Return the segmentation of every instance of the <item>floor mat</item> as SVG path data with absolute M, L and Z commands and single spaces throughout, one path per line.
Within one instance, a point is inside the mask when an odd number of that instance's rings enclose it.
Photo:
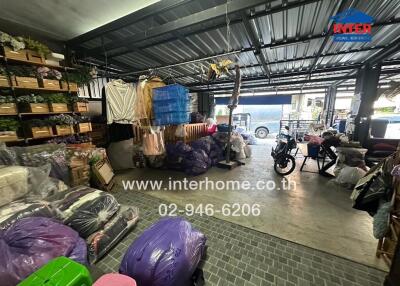
M 217 286 L 225 285 L 230 286 L 247 285 L 251 286 L 286 285 L 292 286 L 299 285 L 316 285 L 321 286 L 325 285 L 376 286 L 383 284 L 385 272 L 291 242 L 219 219 L 212 217 L 194 215 L 187 218 L 195 227 L 206 234 L 208 247 L 207 254 L 203 267 L 206 285 Z M 119 265 L 125 252 L 131 243 L 147 228 L 159 219 L 158 208 L 164 201 L 139 192 L 118 191 L 115 195 L 119 202 L 123 204 L 136 206 L 140 208 L 140 221 L 134 230 L 105 257 L 95 265 L 107 273 L 118 271 Z

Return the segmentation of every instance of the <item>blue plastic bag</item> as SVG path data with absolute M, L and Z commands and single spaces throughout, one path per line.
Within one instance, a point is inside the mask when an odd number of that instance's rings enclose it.
M 154 224 L 133 242 L 125 254 L 119 270 L 121 274 L 127 275 L 135 279 L 138 285 L 153 286 L 185 286 L 189 285 L 191 277 L 198 265 L 205 249 L 206 237 L 202 233 L 195 229 L 193 229 L 191 224 L 181 217 L 163 219 Z

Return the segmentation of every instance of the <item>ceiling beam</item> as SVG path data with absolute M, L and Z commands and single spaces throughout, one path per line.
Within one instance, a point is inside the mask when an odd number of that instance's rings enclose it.
M 249 16 L 249 19 L 255 19 L 264 16 L 269 15 L 287 10 L 304 5 L 309 4 L 321 1 L 319 0 L 315 0 L 311 1 L 306 1 L 298 2 L 284 6 L 279 7 L 264 11 L 257 12 L 253 15 Z M 301 37 L 297 37 L 289 40 L 285 40 L 262 45 L 262 48 L 276 47 L 288 45 L 293 44 L 300 42 L 306 42 L 315 39 L 320 39 L 326 37 L 322 34 L 318 34 L 316 35 L 310 35 Z M 219 28 L 227 27 L 225 22 L 221 24 L 215 24 L 209 27 L 204 28 L 196 31 L 180 35 L 183 37 L 188 37 L 199 34 L 215 30 Z M 376 28 L 388 25 L 400 24 L 400 18 L 395 18 L 387 21 L 373 23 L 372 27 Z M 172 37 L 167 39 L 151 43 L 152 44 L 140 46 L 141 49 L 149 48 L 153 46 L 165 44 L 179 39 L 176 37 Z M 115 57 L 131 52 L 128 50 L 126 50 L 110 54 L 110 57 Z M 239 17 L 239 18 L 229 20 L 231 26 L 235 23 L 241 23 L 243 18 Z
M 83 43 L 95 38 L 100 37 L 106 34 L 133 24 L 153 15 L 164 12 L 177 7 L 188 3 L 194 0 L 164 0 L 155 3 L 151 5 L 118 19 L 104 25 L 67 41 L 67 45 L 71 47 L 77 46 Z
M 304 5 L 310 4 L 321 1 L 323 0 L 307 0 L 305 1 L 299 1 L 289 4 L 285 6 L 283 5 L 272 9 L 259 11 L 249 16 L 249 19 L 256 19 L 265 16 L 270 15 L 284 11 L 294 8 L 300 7 Z M 188 33 L 181 35 L 184 37 L 188 37 L 222 28 L 226 27 L 226 22 L 224 22 L 210 26 Z M 172 42 L 179 39 L 175 37 L 170 37 L 170 38 L 153 43 L 150 45 L 145 45 L 140 48 L 146 48 L 150 47 L 154 45 L 160 45 Z M 230 19 L 230 26 L 243 22 L 241 17 L 237 17 Z M 123 54 L 127 52 L 118 52 L 111 56 L 115 57 Z
M 366 61 L 366 64 L 368 64 L 372 66 L 374 66 L 380 63 L 384 60 L 399 52 L 400 50 L 400 37 L 399 37 L 382 50 L 372 57 Z
M 257 92 L 272 92 L 291 91 L 297 91 L 301 90 L 305 91 L 302 93 L 306 93 L 308 89 L 309 90 L 313 90 L 329 88 L 331 86 L 329 85 L 322 85 L 318 86 L 309 86 L 302 88 L 304 89 L 298 88 L 293 88 L 271 87 L 268 89 L 258 89 Z M 346 85 L 342 85 L 338 88 L 340 88 L 342 92 L 349 91 L 353 91 L 355 86 L 355 84 L 348 84 Z M 233 88 L 224 91 L 220 91 L 212 92 L 215 94 L 224 94 L 230 92 Z M 241 89 L 241 93 L 248 92 L 253 92 L 253 89 Z M 208 90 L 203 90 L 206 91 Z M 192 91 L 195 92 L 197 91 Z
M 223 4 L 198 12 L 161 25 L 133 35 L 126 37 L 122 40 L 106 44 L 104 48 L 108 51 L 119 48 L 122 46 L 129 45 L 141 41 L 146 40 L 186 28 L 222 17 L 228 14 L 236 13 L 247 9 L 262 5 L 273 0 L 231 0 L 227 6 L 227 4 Z M 89 50 L 89 55 L 95 55 L 102 51 L 101 47 Z
M 331 81 L 335 81 L 353 79 L 357 78 L 354 76 L 337 76 L 337 77 L 315 78 L 307 80 L 295 80 L 289 81 L 273 82 L 269 82 L 253 84 L 247 83 L 249 84 L 243 84 L 242 83 L 241 88 L 245 89 L 248 88 L 261 88 L 265 87 L 286 86 L 292 86 L 296 84 L 302 84 L 313 83 Z M 229 87 L 218 87 L 218 86 L 215 88 L 208 88 L 207 90 L 211 91 L 226 90 L 233 87 L 227 86 Z M 190 90 L 197 91 L 202 91 L 202 89 L 193 89 L 193 88 Z M 235 83 L 233 82 L 228 85 L 232 85 Z
M 256 33 L 253 28 L 247 15 L 243 10 L 242 14 L 243 22 L 246 32 L 250 39 L 251 46 L 254 48 L 253 52 L 255 56 L 261 64 L 264 74 L 269 78 L 271 77 L 269 69 L 267 65 L 267 61 L 263 53 L 259 39 L 258 35 L 256 35 Z
M 368 47 L 364 48 L 347 50 L 330 53 L 326 53 L 320 56 L 323 57 L 335 56 L 339 55 L 355 53 L 363 52 L 380 49 L 382 49 L 386 46 L 376 46 L 372 47 Z M 304 57 L 294 58 L 282 60 L 274 61 L 270 61 L 268 62 L 268 66 L 270 66 L 276 64 L 286 63 L 300 61 L 313 59 L 316 57 L 314 56 L 306 56 Z M 240 66 L 240 69 L 244 69 L 248 68 L 259 67 L 262 65 L 260 64 L 252 64 L 254 65 L 250 65 Z M 200 76 L 203 74 L 201 73 L 196 73 L 194 74 L 187 74 L 180 76 L 174 77 L 176 78 L 196 76 L 194 75 Z M 391 64 L 400 64 L 400 61 L 396 61 L 396 62 Z M 230 70 L 234 70 L 234 66 L 228 69 Z M 355 63 L 355 68 L 357 68 L 357 66 Z M 341 65 L 337 67 L 343 67 Z
M 315 71 L 318 74 L 330 72 L 335 72 L 344 71 L 355 68 L 355 66 L 362 67 L 361 63 L 356 65 L 347 66 L 331 67 Z M 271 79 L 279 79 L 300 76 L 308 75 L 308 71 L 306 70 L 304 71 L 300 71 L 289 73 L 283 73 L 275 74 L 271 75 Z M 261 76 L 256 76 L 258 77 L 242 77 L 242 82 L 250 82 L 260 80 L 265 80 L 265 77 Z M 223 80 L 217 81 L 210 83 L 210 85 L 229 84 L 233 83 L 233 79 L 227 79 Z M 194 83 L 192 84 L 186 84 L 187 87 L 196 87 L 207 86 L 207 84 L 201 83 Z

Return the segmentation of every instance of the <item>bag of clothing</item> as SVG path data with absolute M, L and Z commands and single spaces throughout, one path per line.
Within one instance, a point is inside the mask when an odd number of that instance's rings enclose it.
M 138 208 L 126 207 L 122 207 L 114 216 L 110 221 L 106 223 L 104 227 L 100 230 L 92 234 L 87 238 L 88 250 L 88 255 L 90 263 L 94 263 L 101 258 L 107 253 L 129 232 L 136 224 L 139 218 L 139 212 Z
M 25 218 L 18 221 L 5 230 L 0 230 L 0 277 L 1 285 L 6 286 L 14 286 L 54 258 L 61 256 L 65 256 L 83 264 L 87 264 L 87 255 L 86 244 L 76 231 L 51 218 L 34 217 L 30 218 Z
M 393 158 L 388 157 L 377 165 L 370 169 L 370 171 L 362 178 L 357 182 L 357 184 L 353 190 L 351 197 L 353 201 L 353 208 L 360 210 L 367 211 L 371 215 L 375 215 L 378 209 L 381 202 L 383 201 L 385 202 L 390 201 L 393 192 L 392 183 L 392 177 L 390 173 L 391 170 L 389 169 L 392 163 Z
M 84 186 L 78 186 L 54 197 L 49 198 L 52 202 L 51 204 L 55 209 L 59 218 L 66 224 L 70 226 L 78 232 L 82 238 L 86 238 L 90 235 L 103 227 L 118 210 L 120 206 L 114 196 L 106 192 Z
M 28 193 L 29 189 L 28 179 L 29 173 L 27 168 L 20 166 L 0 166 L 0 206 L 5 205 L 15 200 L 24 196 Z
M 70 182 L 69 164 L 67 158 L 67 150 L 65 144 L 44 144 L 40 145 L 31 146 L 23 147 L 12 147 L 17 155 L 17 160 L 19 165 L 33 167 L 40 167 L 49 163 L 51 167 L 49 176 L 63 181 L 64 183 L 69 184 Z
M 192 147 L 187 144 L 186 144 L 181 141 L 179 141 L 175 144 L 167 144 L 166 149 L 166 155 L 167 153 L 166 162 L 166 167 L 169 169 L 179 171 L 183 171 L 183 162 L 185 158 L 189 153 L 191 150 L 192 152 Z
M 211 161 L 207 154 L 206 154 L 204 150 L 200 149 L 196 150 L 192 150 L 185 158 L 183 162 L 184 170 L 186 174 L 196 176 L 205 173 L 211 166 Z
M 130 140 L 125 140 L 117 142 L 112 142 L 107 149 L 107 154 L 113 170 L 124 170 L 128 169 L 135 168 L 133 159 L 134 155 L 134 151 L 133 140 L 129 139 Z
M 207 137 L 204 137 L 199 139 L 195 141 L 194 141 L 190 144 L 193 149 L 196 150 L 201 150 L 205 151 L 206 154 L 209 154 L 211 150 L 211 146 L 210 142 L 206 139 L 202 139 Z
M 354 187 L 357 183 L 366 173 L 362 168 L 346 166 L 341 169 L 339 174 L 338 175 L 334 180 L 337 184 L 347 187 Z
M 29 217 L 55 217 L 56 215 L 52 208 L 49 205 L 49 204 L 43 201 L 33 201 L 31 202 L 17 201 L 6 205 L 0 208 L 0 229 L 6 229 L 8 228 L 17 221 Z
M 159 130 L 155 130 L 154 131 L 152 127 L 150 127 L 150 131 L 147 133 L 143 134 L 143 154 L 147 156 L 151 156 L 160 155 L 165 153 L 165 149 L 163 136 L 163 132 Z
M 161 220 L 154 224 L 140 235 L 131 245 L 125 254 L 119 270 L 121 274 L 127 275 L 135 279 L 139 285 L 154 286 L 183 286 L 190 285 L 191 278 L 201 259 L 205 250 L 206 237 L 200 232 L 194 229 L 190 223 L 182 218 L 166 218 Z

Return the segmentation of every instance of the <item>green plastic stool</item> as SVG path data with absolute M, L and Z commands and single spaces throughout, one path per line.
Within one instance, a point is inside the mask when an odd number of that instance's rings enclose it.
M 40 285 L 47 286 L 92 286 L 92 280 L 89 272 L 86 267 L 68 258 L 62 256 L 52 260 L 32 274 L 22 282 L 17 285 L 20 286 L 36 286 Z

